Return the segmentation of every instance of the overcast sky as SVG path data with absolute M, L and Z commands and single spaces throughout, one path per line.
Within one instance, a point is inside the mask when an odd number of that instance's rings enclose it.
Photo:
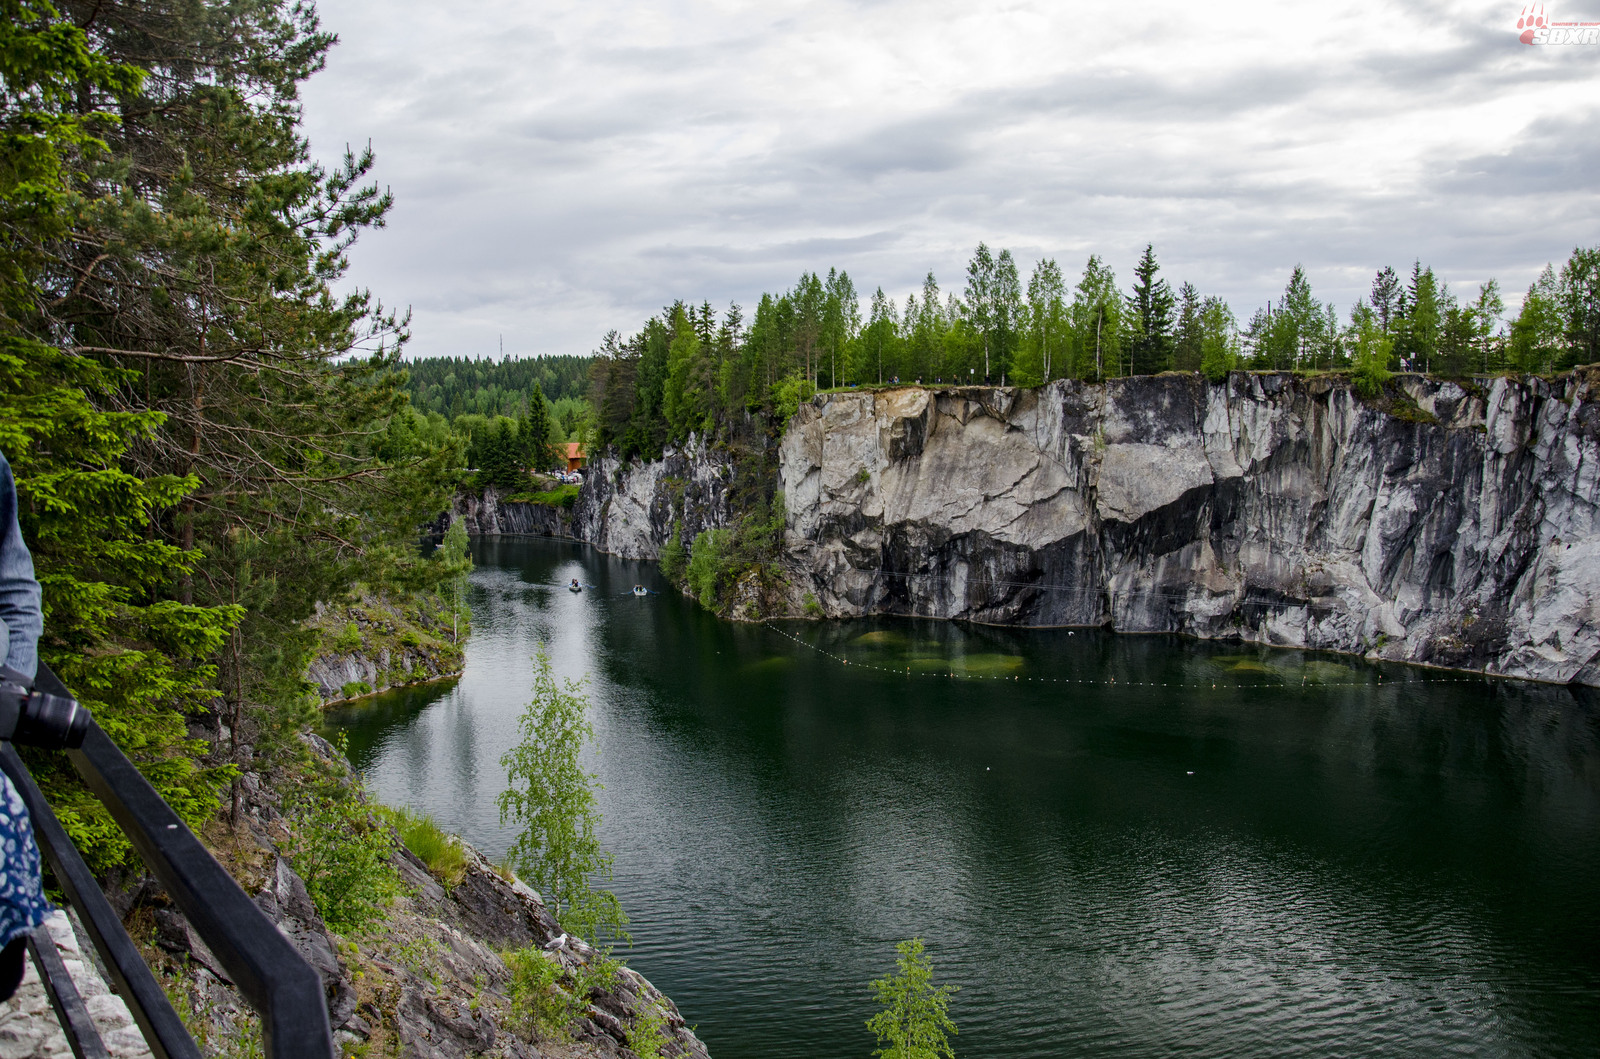
M 332 162 L 347 144 L 374 144 L 378 178 L 398 199 L 387 229 L 366 235 L 354 252 L 353 281 L 414 312 L 412 355 L 493 355 L 503 334 L 506 354 L 589 353 L 611 327 L 629 333 L 672 299 L 752 306 L 762 292 L 788 289 L 803 270 L 847 269 L 865 300 L 879 284 L 901 301 L 931 268 L 947 291 L 958 287 L 977 241 L 1014 252 L 1025 278 L 1039 256 L 1055 256 L 1073 283 L 1091 252 L 1103 255 L 1126 285 L 1139 250 L 1152 241 L 1166 277 L 1227 298 L 1244 321 L 1304 263 L 1317 293 L 1346 312 L 1380 265 L 1430 264 L 1464 296 L 1494 275 L 1514 304 L 1543 265 L 1600 240 L 1600 46 L 1525 46 L 1516 37 L 1520 3 L 1147 3 L 1140 5 L 922 0 L 706 0 L 416 3 L 397 0 L 319 0 L 323 23 L 342 40 L 305 92 L 306 125 L 315 155 Z M 1600 0 L 1546 7 L 1556 20 L 1600 19 Z

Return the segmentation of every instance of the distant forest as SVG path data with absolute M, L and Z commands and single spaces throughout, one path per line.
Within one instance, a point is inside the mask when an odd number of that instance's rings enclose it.
M 978 245 L 960 293 L 943 291 L 932 272 L 901 307 L 877 288 L 863 313 L 858 291 L 847 272 L 805 273 L 789 292 L 762 295 L 749 323 L 737 303 L 719 316 L 709 304 L 674 303 L 628 338 L 612 330 L 596 353 L 588 396 L 594 412 L 594 440 L 629 455 L 651 456 L 694 433 L 729 438 L 780 425 L 819 388 L 906 382 L 1038 384 L 1056 378 L 1095 379 L 1193 369 L 1217 380 L 1234 368 L 1352 372 L 1362 393 L 1374 396 L 1395 370 L 1456 376 L 1506 371 L 1542 373 L 1600 361 L 1600 248 L 1575 250 L 1563 267 L 1548 266 L 1530 288 L 1518 314 L 1508 320 L 1497 281 L 1490 280 L 1464 298 L 1419 262 L 1404 274 L 1386 266 L 1342 320 L 1334 305 L 1317 299 L 1305 270 L 1295 267 L 1279 300 L 1260 309 L 1242 327 L 1230 305 L 1185 283 L 1173 289 L 1147 245 L 1126 293 L 1100 257 L 1092 255 L 1071 289 L 1055 260 L 1040 260 L 1024 285 L 1012 254 Z
M 463 357 L 439 357 L 410 360 L 406 363 L 412 406 L 424 413 L 437 412 L 452 421 L 465 414 L 519 416 L 526 412 L 533 389 L 537 386 L 551 403 L 583 399 L 587 386 L 592 356 L 562 355 L 498 361 Z

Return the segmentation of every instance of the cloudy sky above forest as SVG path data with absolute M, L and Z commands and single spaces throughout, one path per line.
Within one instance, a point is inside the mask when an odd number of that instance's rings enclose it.
M 589 353 L 609 328 L 629 332 L 672 299 L 752 306 L 762 291 L 786 290 L 803 270 L 847 269 L 865 298 L 879 285 L 902 301 L 930 268 L 950 291 L 979 240 L 1013 251 L 1025 276 L 1041 256 L 1055 257 L 1073 282 L 1090 252 L 1103 255 L 1126 285 L 1139 250 L 1152 241 L 1166 277 L 1227 298 L 1242 319 L 1281 290 L 1294 264 L 1305 264 L 1317 294 L 1346 311 L 1381 265 L 1431 264 L 1463 296 L 1497 276 L 1513 306 L 1542 266 L 1600 238 L 1600 46 L 1526 46 L 1516 39 L 1520 2 L 1283 4 L 1155 2 L 1140 5 L 926 0 L 707 0 L 424 3 L 389 0 L 319 0 L 323 21 L 342 41 L 304 95 L 312 152 L 327 161 L 370 140 L 397 203 L 386 230 L 368 234 L 354 252 L 353 281 L 414 312 L 412 355 L 494 355 L 502 335 L 506 354 Z M 1544 12 L 1555 20 L 1600 20 L 1600 0 L 1556 0 Z

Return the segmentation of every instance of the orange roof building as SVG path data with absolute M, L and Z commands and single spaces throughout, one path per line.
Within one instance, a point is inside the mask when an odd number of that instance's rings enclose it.
M 577 471 L 584 466 L 586 458 L 582 444 L 577 442 L 569 442 L 562 445 L 566 462 L 566 469 L 569 473 Z

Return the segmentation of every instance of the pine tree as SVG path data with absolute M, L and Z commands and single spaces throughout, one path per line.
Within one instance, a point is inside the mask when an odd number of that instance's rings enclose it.
M 1186 282 L 1179 289 L 1179 307 L 1173 358 L 1173 368 L 1184 371 L 1196 371 L 1201 369 L 1203 350 L 1202 300 L 1192 283 Z
M 1568 348 L 1562 364 L 1567 367 L 1600 362 L 1600 246 L 1588 249 L 1576 248 L 1560 272 L 1560 298 Z
M 1395 318 L 1400 315 L 1402 308 L 1402 288 L 1398 277 L 1392 268 L 1387 266 L 1377 272 L 1371 290 L 1370 301 L 1382 331 L 1386 334 L 1392 334 Z
M 1148 244 L 1135 270 L 1135 283 L 1128 300 L 1129 354 L 1129 374 L 1153 374 L 1167 369 L 1170 365 L 1172 346 L 1172 313 L 1174 301 L 1170 288 L 1164 279 L 1155 278 L 1159 268 L 1153 252 L 1153 244 Z

